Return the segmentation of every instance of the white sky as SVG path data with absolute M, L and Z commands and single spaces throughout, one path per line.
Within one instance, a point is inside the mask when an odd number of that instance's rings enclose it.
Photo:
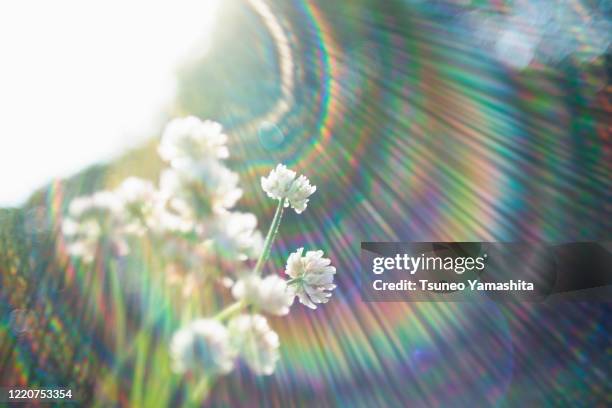
M 203 53 L 211 36 L 217 0 L 107 0 L 101 1 L 79 0 L 14 0 L 0 2 L 0 207 L 20 204 L 34 190 L 54 178 L 69 175 L 92 163 L 111 158 L 126 148 L 135 145 L 161 125 L 155 121 L 174 96 L 174 72 L 181 61 Z

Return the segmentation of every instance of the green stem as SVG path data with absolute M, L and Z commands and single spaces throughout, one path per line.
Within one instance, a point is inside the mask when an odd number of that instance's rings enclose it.
M 193 389 L 191 396 L 191 403 L 196 406 L 201 404 L 207 397 L 209 393 L 211 384 L 211 380 L 210 376 L 203 376 L 197 383 Z
M 230 317 L 236 313 L 240 311 L 245 307 L 248 305 L 243 301 L 239 301 L 230 305 L 224 309 L 214 316 L 214 319 L 221 321 L 222 321 Z
M 281 198 L 283 199 L 279 199 L 278 205 L 273 219 L 264 242 L 263 250 L 255 266 L 254 270 L 254 274 L 260 275 L 263 265 L 267 260 L 269 256 L 272 244 L 277 234 L 282 218 L 284 207 L 285 202 L 286 198 Z
M 119 280 L 117 264 L 117 260 L 111 260 L 110 263 L 109 276 L 111 287 L 111 293 L 114 311 L 116 317 L 115 328 L 115 335 L 117 350 L 125 350 L 126 332 L 125 307 L 123 292 Z

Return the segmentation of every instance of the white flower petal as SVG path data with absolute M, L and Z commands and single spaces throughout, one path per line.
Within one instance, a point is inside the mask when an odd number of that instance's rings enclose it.
M 278 335 L 270 327 L 265 317 L 257 314 L 253 315 L 248 315 L 244 314 L 235 317 L 229 321 L 228 327 L 231 337 L 232 345 L 236 349 L 247 364 L 256 374 L 263 375 L 269 375 L 274 372 L 276 363 L 280 357 L 279 350 L 280 343 Z
M 213 239 L 220 254 L 228 258 L 251 259 L 256 258 L 261 250 L 263 239 L 260 232 L 257 229 L 257 218 L 252 213 L 221 211 L 216 217 L 211 230 Z
M 336 268 L 330 265 L 331 261 L 323 256 L 323 251 L 308 251 L 305 256 L 302 256 L 303 248 L 300 248 L 289 256 L 286 267 L 286 272 L 292 279 L 291 285 L 299 299 L 301 303 L 315 310 L 317 303 L 327 303 L 331 295 L 330 291 L 337 287 L 332 283 L 336 272 Z
M 153 209 L 157 199 L 158 194 L 152 182 L 134 177 L 129 177 L 116 189 L 116 193 L 123 206 L 125 214 L 125 225 L 123 229 L 127 233 L 142 236 L 151 225 L 152 221 Z
M 192 161 L 199 161 L 209 159 L 224 159 L 229 157 L 229 151 L 227 147 L 227 135 L 222 133 L 222 126 L 216 122 L 208 121 L 203 121 L 193 116 L 189 116 L 184 118 L 178 118 L 173 120 L 168 123 L 165 129 L 159 146 L 158 151 L 163 160 L 170 162 L 173 167 L 185 162 Z
M 268 176 L 261 179 L 261 184 L 263 189 L 270 198 L 277 199 L 287 199 L 285 202 L 285 207 L 291 206 L 298 214 L 305 210 L 310 197 L 316 190 L 316 186 L 311 185 L 309 179 L 302 175 L 296 178 L 296 173 L 279 163 L 276 168 L 272 170 Z
M 111 191 L 100 191 L 91 196 L 75 198 L 70 204 L 67 218 L 62 223 L 62 229 L 69 254 L 81 258 L 86 262 L 90 262 L 94 259 L 99 244 L 102 239 L 114 250 L 116 255 L 125 255 L 128 250 L 124 235 L 125 214 L 120 199 Z
M 181 329 L 174 334 L 170 345 L 170 349 L 174 370 L 179 373 L 191 371 L 209 374 L 226 374 L 232 370 L 236 354 L 230 343 L 229 332 L 221 323 L 213 319 L 200 319 L 192 322 L 186 327 Z
M 270 275 L 262 279 L 262 278 L 254 274 L 250 274 L 239 279 L 232 289 L 233 296 L 238 300 L 244 300 L 258 309 L 267 313 L 280 316 L 288 314 L 295 296 L 294 292 L 289 289 L 285 280 L 275 275 Z
M 242 191 L 238 186 L 239 179 L 238 175 L 220 163 L 215 161 L 182 164 L 176 168 L 163 171 L 160 181 L 160 189 L 163 195 L 168 198 L 171 207 L 184 217 L 194 221 L 200 220 L 214 212 L 224 211 L 234 206 L 242 195 Z
M 279 199 L 287 197 L 289 191 L 296 176 L 296 173 L 285 166 L 279 163 L 276 168 L 272 170 L 267 178 L 265 177 L 261 179 L 261 184 L 263 189 L 271 199 Z
M 307 204 L 309 200 L 308 197 L 313 194 L 316 190 L 316 186 L 312 186 L 309 181 L 304 175 L 300 175 L 293 183 L 287 197 L 291 205 L 298 214 L 302 212 L 306 209 Z

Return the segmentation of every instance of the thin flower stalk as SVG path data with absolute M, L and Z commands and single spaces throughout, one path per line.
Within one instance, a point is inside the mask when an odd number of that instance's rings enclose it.
M 266 236 L 264 243 L 262 252 L 255 266 L 254 270 L 254 274 L 260 275 L 264 264 L 269 257 L 272 245 L 276 237 L 282 219 L 285 203 L 286 198 L 282 198 L 278 200 L 278 205 L 271 225 Z

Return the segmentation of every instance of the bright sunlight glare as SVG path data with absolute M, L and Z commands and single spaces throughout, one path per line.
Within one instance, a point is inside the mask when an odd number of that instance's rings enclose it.
M 90 164 L 111 158 L 127 147 L 133 146 L 148 136 L 158 125 L 156 118 L 173 99 L 175 87 L 174 73 L 178 65 L 188 57 L 205 52 L 211 37 L 218 0 L 163 0 L 157 1 L 135 0 L 128 1 L 110 0 L 99 2 L 76 0 L 22 0 L 0 2 L 0 206 L 19 205 L 36 189 L 55 177 L 67 176 Z

